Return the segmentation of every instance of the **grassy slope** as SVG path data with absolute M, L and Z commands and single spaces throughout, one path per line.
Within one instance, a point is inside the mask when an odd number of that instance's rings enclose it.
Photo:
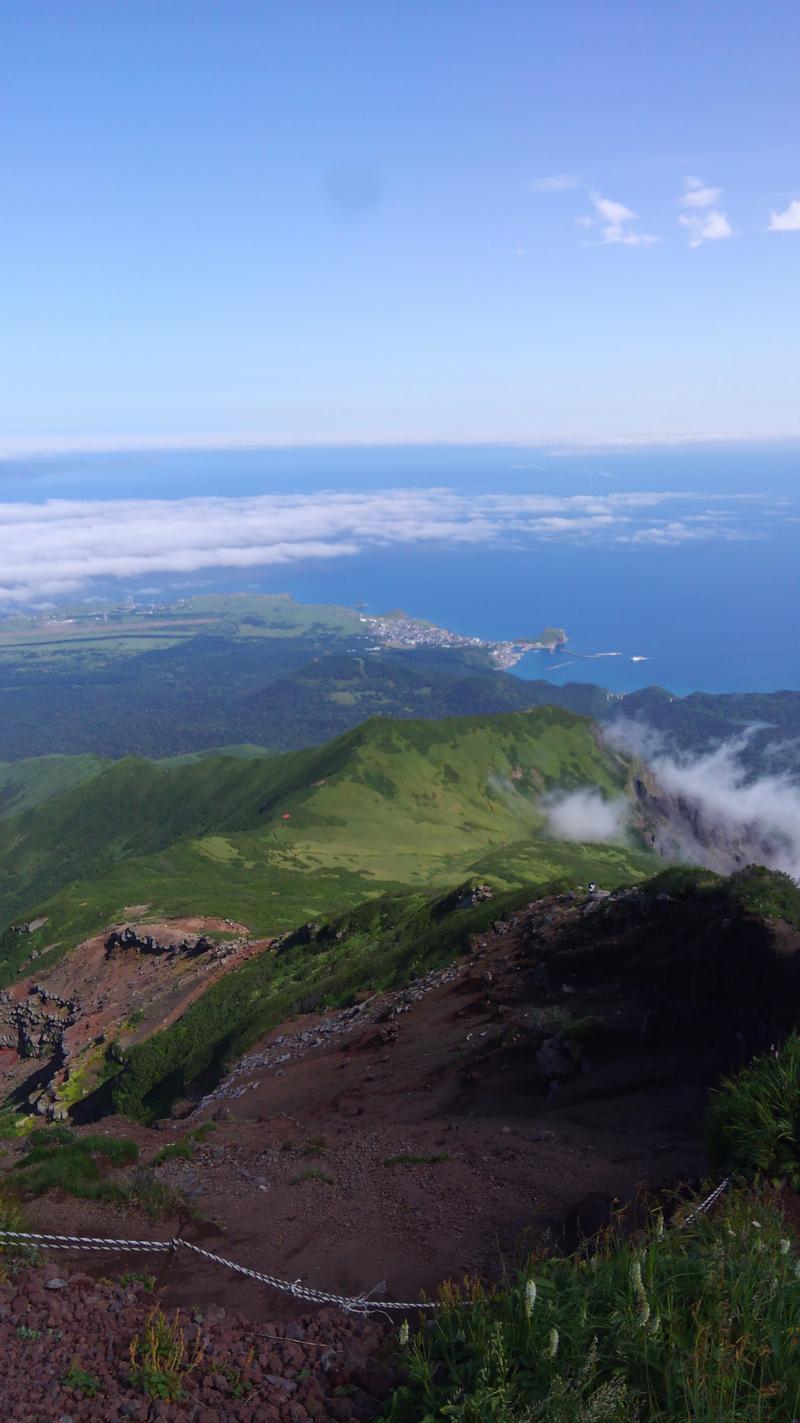
M 548 708 L 521 714 L 430 722 L 371 721 L 322 748 L 261 760 L 219 756 L 169 769 L 130 757 L 29 815 L 7 821 L 0 829 L 1 895 L 6 920 L 44 912 L 50 921 L 42 931 L 6 944 L 5 982 L 17 973 L 23 955 L 57 942 L 61 951 L 124 914 L 128 905 L 147 903 L 153 916 L 201 913 L 241 919 L 257 933 L 273 933 L 400 885 L 451 883 L 510 846 L 513 862 L 501 876 L 507 884 L 566 874 L 631 878 L 646 871 L 653 859 L 606 847 L 557 846 L 542 837 L 541 792 L 556 786 L 594 785 L 609 795 L 621 793 L 627 766 L 600 746 L 590 723 L 570 713 Z
M 357 993 L 377 992 L 404 985 L 417 975 L 445 965 L 468 946 L 470 937 L 542 893 L 546 884 L 542 881 L 505 891 L 472 908 L 457 909 L 460 889 L 437 895 L 420 890 L 378 897 L 327 921 L 311 943 L 289 944 L 279 952 L 268 951 L 244 964 L 211 987 L 175 1024 L 130 1051 L 113 1087 L 114 1106 L 126 1115 L 147 1120 L 162 1113 L 201 1075 L 210 1074 L 206 1083 L 217 1080 L 226 1063 L 238 1057 L 263 1035 L 296 1013 L 347 1006 Z
M 0 820 L 23 813 L 99 774 L 109 763 L 103 758 L 84 753 L 83 755 L 52 755 L 11 762 L 0 762 Z

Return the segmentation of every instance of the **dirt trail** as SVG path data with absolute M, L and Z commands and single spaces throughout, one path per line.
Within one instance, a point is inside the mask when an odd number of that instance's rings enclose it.
M 567 899 L 540 901 L 481 939 L 450 969 L 354 1009 L 297 1019 L 266 1038 L 186 1121 L 164 1122 L 154 1131 L 112 1119 L 102 1128 L 137 1137 L 145 1162 L 164 1144 L 209 1120 L 214 1128 L 189 1161 L 171 1160 L 157 1174 L 184 1192 L 207 1222 L 188 1225 L 186 1235 L 242 1263 L 339 1293 L 411 1299 L 467 1272 L 492 1276 L 538 1242 L 563 1240 L 563 1222 L 589 1192 L 625 1199 L 642 1183 L 661 1184 L 699 1178 L 705 1172 L 702 1139 L 706 1087 L 720 1071 L 720 1052 L 701 1035 L 694 1041 L 676 1033 L 648 1034 L 653 997 L 625 969 L 624 935 L 620 940 L 621 968 L 598 983 L 590 972 L 569 976 L 552 958 L 598 904 Z M 220 1301 L 259 1319 L 297 1314 L 298 1304 L 180 1256 L 169 1268 L 166 1297 L 174 1303 Z M 59 1229 L 114 1234 L 153 1235 L 152 1221 L 114 1209 L 43 1198 L 30 1208 L 44 1229 L 58 1216 Z

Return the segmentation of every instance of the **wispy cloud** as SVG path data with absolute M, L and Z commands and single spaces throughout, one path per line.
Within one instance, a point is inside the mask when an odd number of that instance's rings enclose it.
M 791 201 L 786 209 L 782 212 L 770 211 L 770 218 L 767 230 L 773 232 L 800 231 L 800 197 Z
M 695 177 L 687 176 L 684 180 L 684 192 L 678 201 L 683 206 L 691 208 L 704 208 L 713 206 L 722 197 L 722 188 L 706 186 L 703 181 Z
M 532 185 L 533 191 L 542 193 L 564 191 L 576 188 L 580 184 L 577 176 L 571 173 L 561 173 L 539 178 L 534 181 Z
M 706 186 L 700 178 L 688 177 L 684 181 L 684 191 L 677 201 L 680 205 L 693 211 L 679 214 L 678 222 L 687 230 L 690 248 L 697 248 L 706 242 L 722 240 L 733 236 L 733 230 L 726 214 L 714 206 L 722 198 L 722 188 Z
M 733 236 L 733 230 L 726 215 L 713 209 L 697 215 L 680 214 L 678 221 L 687 229 L 689 236 L 689 247 L 693 249 L 700 247 L 705 242 L 727 239 Z
M 4 550 L 0 581 L 0 607 L 59 599 L 88 589 L 97 580 L 140 580 L 155 586 L 165 574 L 197 575 L 201 570 L 266 568 L 356 555 L 363 551 L 426 543 L 464 547 L 547 541 L 674 544 L 699 538 L 727 539 L 744 536 L 734 512 L 750 507 L 740 498 L 719 498 L 666 491 L 560 495 L 503 493 L 475 495 L 444 488 L 243 497 L 209 497 L 175 500 L 52 500 L 45 503 L 0 503 L 0 545 Z M 702 513 L 702 524 L 691 523 Z
M 620 244 L 629 246 L 650 245 L 660 241 L 654 234 L 640 232 L 634 225 L 637 220 L 637 213 L 622 203 L 604 196 L 595 190 L 589 194 L 597 216 L 582 215 L 577 219 L 578 225 L 586 229 L 598 229 L 601 245 Z

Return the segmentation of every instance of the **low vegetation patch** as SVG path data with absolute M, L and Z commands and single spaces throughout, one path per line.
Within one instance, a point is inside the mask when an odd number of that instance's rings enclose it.
M 758 916 L 783 919 L 796 928 L 800 928 L 800 889 L 794 879 L 786 873 L 769 869 L 760 865 L 749 865 L 726 878 L 706 869 L 687 866 L 674 866 L 655 875 L 646 882 L 644 889 L 648 898 L 655 899 L 664 894 L 676 899 L 688 899 L 697 897 L 708 900 L 718 899 L 732 908 L 743 909 Z
M 75 1391 L 81 1396 L 87 1398 L 95 1398 L 104 1391 L 101 1381 L 80 1366 L 76 1359 L 62 1379 L 62 1386 Z
M 137 1144 L 128 1138 L 113 1138 L 98 1134 L 80 1137 L 68 1127 L 56 1126 L 32 1132 L 28 1139 L 26 1155 L 12 1168 L 19 1193 L 24 1196 L 37 1197 L 54 1190 L 79 1198 L 99 1200 L 136 1206 L 154 1219 L 176 1215 L 188 1209 L 185 1197 L 170 1186 L 156 1179 L 152 1172 L 140 1170 L 131 1181 L 108 1180 L 108 1172 L 135 1165 L 139 1154 Z
M 322 1183 L 331 1185 L 335 1184 L 335 1178 L 319 1168 L 309 1168 L 291 1179 L 290 1185 L 298 1185 L 310 1181 L 316 1181 Z
M 123 1288 L 138 1284 L 148 1292 L 154 1290 L 156 1277 L 151 1273 L 139 1271 L 124 1271 L 119 1278 L 119 1284 Z
M 288 1152 L 312 1158 L 318 1158 L 324 1156 L 328 1150 L 326 1140 L 320 1136 L 313 1136 L 300 1143 L 291 1138 L 286 1139 L 282 1144 L 281 1151 Z
M 446 1153 L 431 1155 L 420 1155 L 412 1153 L 401 1153 L 384 1159 L 383 1163 L 384 1167 L 393 1167 L 399 1165 L 435 1165 L 449 1162 L 453 1158 Z
M 106 1180 L 104 1174 L 110 1169 L 132 1165 L 138 1158 L 138 1146 L 129 1138 L 113 1138 L 98 1134 L 80 1138 L 69 1128 L 58 1126 L 32 1132 L 28 1138 L 26 1154 L 13 1169 L 23 1192 L 30 1196 L 39 1196 L 51 1190 L 59 1190 L 71 1196 L 95 1199 L 120 1200 L 128 1195 L 119 1185 Z
M 714 1165 L 750 1176 L 764 1176 L 777 1185 L 785 1182 L 794 1190 L 800 1190 L 800 1035 L 794 1031 L 778 1049 L 753 1061 L 750 1065 L 712 1091 L 708 1119 L 708 1147 Z
M 514 1283 L 493 1291 L 473 1282 L 443 1290 L 440 1310 L 407 1346 L 408 1383 L 396 1392 L 383 1419 L 404 1423 L 446 1418 L 456 1423 L 722 1423 L 784 1423 L 800 1414 L 800 1354 L 797 1320 L 800 1307 L 800 1264 L 780 1214 L 760 1194 L 733 1196 L 712 1220 L 704 1217 L 666 1233 L 656 1217 L 645 1246 L 610 1236 L 595 1254 L 532 1260 L 528 1271 Z M 408 1339 L 407 1327 L 401 1327 L 401 1345 Z
M 130 1348 L 131 1383 L 150 1398 L 173 1402 L 184 1398 L 183 1379 L 199 1364 L 203 1351 L 202 1339 L 198 1339 L 194 1354 L 189 1354 L 183 1330 L 179 1327 L 177 1310 L 173 1320 L 168 1319 L 160 1307 L 156 1307 L 148 1315 L 142 1330 L 132 1338 Z
M 195 1148 L 194 1143 L 186 1138 L 169 1144 L 159 1150 L 154 1157 L 153 1165 L 157 1166 L 174 1159 L 191 1160 L 194 1154 Z

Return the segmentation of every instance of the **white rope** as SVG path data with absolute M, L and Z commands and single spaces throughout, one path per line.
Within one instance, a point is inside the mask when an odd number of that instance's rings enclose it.
M 7 1239 L 12 1242 L 34 1243 L 49 1249 L 73 1249 L 77 1247 L 89 1250 L 111 1250 L 156 1251 L 164 1252 L 173 1249 L 173 1241 L 162 1242 L 91 1237 L 66 1236 L 5 1230 L 0 1230 L 0 1240 Z
M 331 1304 L 353 1313 L 380 1311 L 433 1309 L 438 1306 L 433 1302 L 423 1301 L 408 1302 L 371 1300 L 366 1293 L 353 1297 L 314 1289 L 302 1284 L 300 1280 L 290 1281 L 256 1270 L 210 1252 L 180 1237 L 162 1241 L 70 1236 L 7 1230 L 0 1230 L 0 1249 L 3 1242 L 38 1245 L 47 1249 L 102 1251 L 128 1251 L 158 1253 L 173 1252 L 181 1247 L 217 1265 L 276 1290 L 315 1304 Z M 683 1227 L 709 1210 L 726 1190 L 731 1179 L 727 1176 L 682 1222 Z
M 301 1284 L 299 1280 L 291 1282 L 249 1268 L 207 1251 L 182 1238 L 178 1244 L 216 1264 L 274 1288 L 291 1294 L 296 1297 L 317 1303 L 331 1303 L 353 1312 L 367 1312 L 371 1310 L 407 1310 L 436 1308 L 436 1304 L 429 1302 L 407 1302 L 370 1300 L 366 1294 L 352 1297 L 316 1290 Z
M 687 1225 L 699 1216 L 706 1213 L 711 1207 L 721 1196 L 727 1188 L 730 1183 L 730 1177 L 726 1176 L 692 1212 L 683 1219 L 682 1226 Z
M 298 1280 L 291 1282 L 253 1269 L 207 1251 L 180 1237 L 165 1241 L 129 1240 L 111 1238 L 64 1236 L 30 1232 L 0 1230 L 0 1248 L 3 1242 L 38 1245 L 47 1249 L 65 1249 L 158 1252 L 170 1252 L 180 1248 L 186 1249 L 215 1264 L 282 1292 L 307 1301 L 320 1304 L 334 1304 L 349 1312 L 367 1313 L 371 1311 L 431 1309 L 436 1307 L 432 1302 L 389 1302 L 369 1299 L 367 1294 L 351 1297 L 318 1290 L 305 1286 Z

